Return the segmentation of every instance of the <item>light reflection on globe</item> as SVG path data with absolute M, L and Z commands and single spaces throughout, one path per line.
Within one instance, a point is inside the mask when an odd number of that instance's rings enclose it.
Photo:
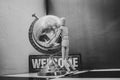
M 61 26 L 60 25 L 60 18 L 59 18 L 55 16 L 49 17 L 50 16 L 45 16 L 39 19 L 35 19 L 31 25 L 32 29 L 28 31 L 31 31 L 31 34 L 32 36 L 28 38 L 32 38 L 29 40 L 33 40 L 31 41 L 30 41 L 33 46 L 37 51 L 50 54 L 54 54 L 60 51 L 61 47 L 61 36 L 59 36 L 57 40 L 56 39 L 55 43 L 49 45 L 49 44 L 54 38 L 56 34 L 56 32 L 58 29 L 57 27 Z

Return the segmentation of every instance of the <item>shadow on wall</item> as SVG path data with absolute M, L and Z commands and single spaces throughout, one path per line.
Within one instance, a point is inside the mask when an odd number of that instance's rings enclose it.
M 49 14 L 58 15 L 56 16 L 62 17 L 66 17 L 67 23 L 68 28 L 69 26 L 70 44 L 70 52 L 73 53 L 81 53 L 82 57 L 82 60 L 84 64 L 84 68 L 120 68 L 119 59 L 120 61 L 120 45 L 118 45 L 120 42 L 120 35 L 119 37 L 120 31 L 120 8 L 120 1 L 118 0 L 65 0 L 58 0 L 60 1 L 54 0 L 49 0 Z

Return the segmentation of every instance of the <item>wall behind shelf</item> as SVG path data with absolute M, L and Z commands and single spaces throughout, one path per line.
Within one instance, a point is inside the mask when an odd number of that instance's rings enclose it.
M 44 0 L 0 0 L 0 74 L 4 74 L 21 73 L 28 72 L 28 55 L 34 53 L 34 52 L 38 53 L 36 51 L 31 45 L 28 38 L 28 30 L 31 24 L 34 19 L 32 16 L 33 13 L 36 13 L 38 17 L 45 15 L 45 9 Z

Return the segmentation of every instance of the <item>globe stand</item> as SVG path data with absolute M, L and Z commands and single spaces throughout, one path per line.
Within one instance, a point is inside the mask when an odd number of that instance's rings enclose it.
M 53 56 L 50 56 L 48 62 L 45 67 L 41 69 L 38 73 L 38 76 L 55 76 L 64 75 L 65 74 L 67 70 L 63 69 L 57 64 L 53 58 Z

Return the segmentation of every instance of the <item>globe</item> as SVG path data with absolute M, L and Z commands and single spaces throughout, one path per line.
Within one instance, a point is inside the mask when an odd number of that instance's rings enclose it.
M 56 41 L 52 44 L 49 43 L 54 39 L 54 38 L 56 34 L 57 30 L 60 25 L 61 22 L 59 17 L 51 15 L 47 15 L 40 18 L 39 18 L 34 15 L 32 16 L 36 17 L 35 19 L 30 26 L 29 31 L 29 40 L 32 45 L 36 50 L 45 54 L 47 54 L 52 55 L 57 53 L 60 52 L 61 48 L 61 37 L 60 34 Z

